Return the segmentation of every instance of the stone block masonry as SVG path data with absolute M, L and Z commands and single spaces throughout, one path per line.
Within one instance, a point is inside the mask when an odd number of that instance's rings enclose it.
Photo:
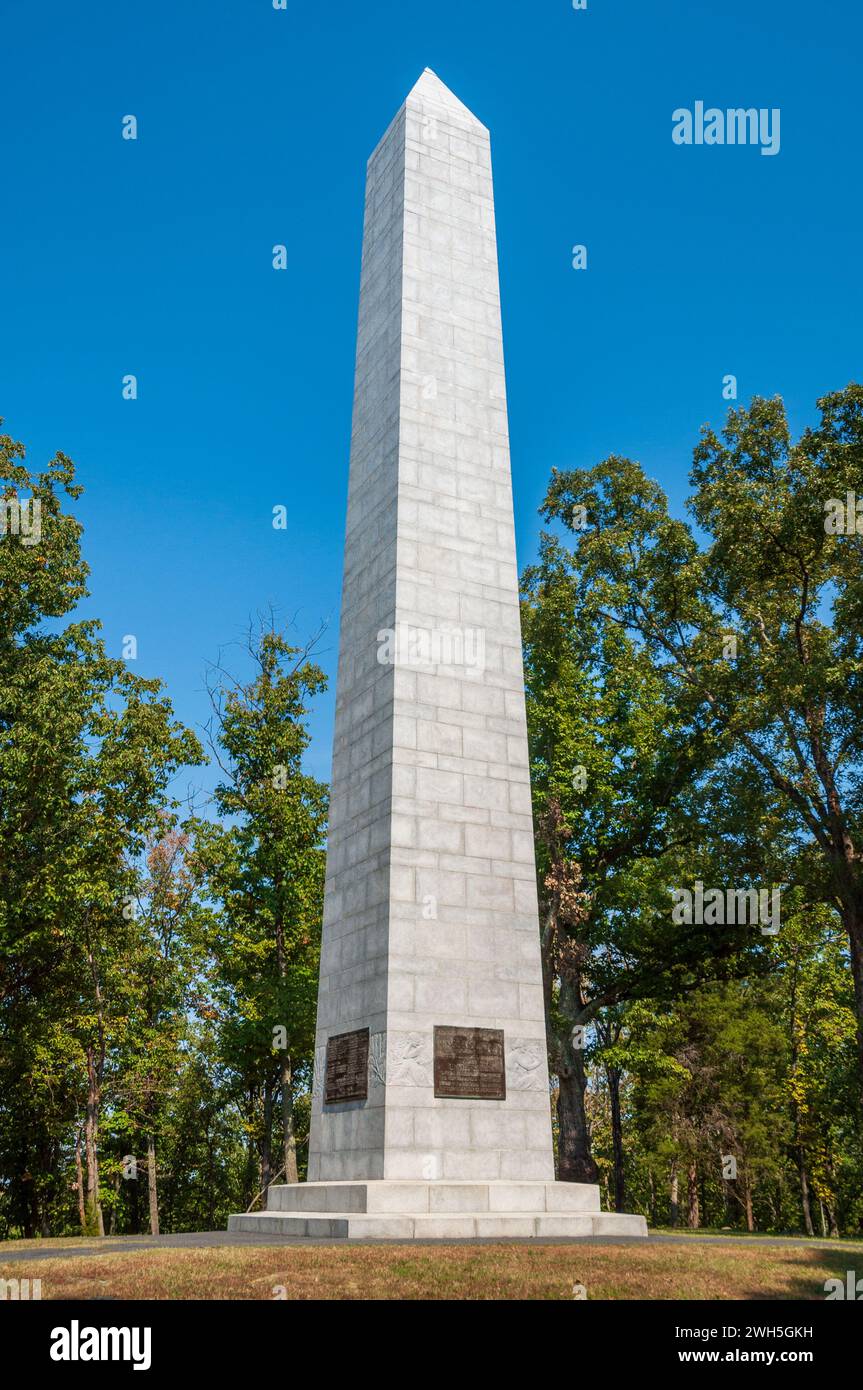
M 310 1179 L 547 1179 L 553 1176 L 503 353 L 489 132 L 430 71 L 425 71 L 368 163 Z M 433 1087 L 433 1027 L 503 1029 L 506 1049 L 506 1100 L 436 1098 Z M 367 1101 L 338 1107 L 325 1106 L 321 1081 L 328 1036 L 369 1028 L 373 1061 Z M 416 641 L 416 661 L 399 641 L 384 661 L 382 632 L 482 634 L 473 646 L 449 643 L 447 654 L 463 661 L 424 661 L 423 642 Z M 440 656 L 441 642 L 425 644 L 425 655 Z
M 409 1239 L 646 1234 L 643 1218 L 603 1215 L 595 1187 L 555 1183 L 552 1145 L 490 141 L 487 129 L 430 71 L 426 69 L 370 158 L 367 179 L 331 797 L 308 1183 L 270 1189 L 267 1212 L 231 1218 L 232 1230 L 278 1230 L 286 1235 Z

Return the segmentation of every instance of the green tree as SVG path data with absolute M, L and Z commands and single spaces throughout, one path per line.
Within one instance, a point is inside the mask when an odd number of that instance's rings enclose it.
M 691 882 L 704 864 L 712 817 L 705 783 L 718 750 L 678 691 L 665 681 L 644 644 L 604 612 L 605 588 L 592 574 L 591 556 L 582 539 L 571 554 L 552 536 L 542 537 L 539 563 L 524 574 L 522 620 L 541 909 L 542 950 L 551 1072 L 557 1076 L 558 1168 L 562 1180 L 596 1181 L 585 1101 L 587 1070 L 584 1048 L 585 1030 L 619 1004 L 638 999 L 677 999 L 706 979 L 738 975 L 754 968 L 764 945 L 752 928 L 731 926 L 719 936 L 714 928 L 693 923 L 684 930 L 672 921 L 670 887 Z M 729 836 L 721 857 L 741 859 L 740 836 Z M 622 1201 L 621 1135 L 618 1131 L 617 1200 Z
M 146 865 L 134 903 L 128 908 L 135 923 L 135 948 L 125 960 L 126 976 L 131 980 L 135 1004 L 129 1041 L 121 1061 L 119 1084 L 131 1136 L 140 1136 L 145 1149 L 150 1231 L 156 1235 L 160 1229 L 157 1171 L 157 1155 L 171 1105 L 175 1104 L 178 1076 L 183 1070 L 183 1053 L 191 1040 L 190 1019 L 196 1010 L 209 1007 L 204 987 L 206 914 L 197 897 L 198 884 L 188 861 L 189 837 L 165 820 L 147 846 Z
M 274 1176 L 270 1139 L 277 1093 L 281 1101 L 282 1165 L 288 1182 L 298 1181 L 295 1102 L 300 1084 L 308 1076 L 313 1054 L 325 858 L 327 788 L 303 770 L 303 757 L 310 740 L 306 722 L 312 698 L 326 687 L 324 675 L 308 658 L 271 627 L 262 626 L 249 637 L 248 652 L 255 666 L 252 680 L 241 682 L 220 671 L 211 685 L 213 754 L 223 774 L 215 793 L 215 808 L 226 824 L 198 823 L 196 854 L 206 873 L 209 892 L 221 910 L 214 916 L 211 948 L 218 975 L 223 1055 L 241 1082 L 249 1103 L 248 1128 L 252 1134 L 256 1107 L 261 1109 L 257 1138 L 260 1154 L 260 1186 L 265 1189 Z
M 863 492 L 863 386 L 854 384 L 819 401 L 820 422 L 792 443 L 782 401 L 755 399 L 749 408 L 732 410 L 720 435 L 706 428 L 693 456 L 691 514 L 706 539 L 702 545 L 686 523 L 670 517 L 663 492 L 630 460 L 613 456 L 593 469 L 556 474 L 549 490 L 545 513 L 569 525 L 574 515 L 588 523 L 578 539 L 580 565 L 604 619 L 618 626 L 650 657 L 666 702 L 721 748 L 728 768 L 744 775 L 765 803 L 778 799 L 812 870 L 811 891 L 837 914 L 846 934 L 855 995 L 860 1076 L 863 1084 L 863 872 L 861 866 L 863 691 L 863 526 L 854 508 L 854 494 Z
M 134 862 L 170 801 L 169 784 L 181 766 L 200 760 L 201 748 L 192 734 L 177 723 L 159 682 L 133 676 L 123 662 L 107 657 L 97 622 L 60 624 L 86 592 L 87 569 L 80 552 L 81 526 L 64 508 L 80 495 L 71 461 L 60 453 L 41 474 L 27 470 L 23 446 L 0 436 L 0 492 L 7 517 L 27 493 L 38 525 L 4 527 L 0 545 L 0 831 L 4 848 L 0 869 L 0 1105 L 8 1221 L 29 1234 L 49 1226 L 50 1213 L 71 1189 L 62 1168 L 74 1149 L 76 1165 L 86 1164 L 86 1191 L 79 1181 L 79 1209 L 89 1230 L 103 1231 L 99 1168 L 99 1135 L 106 1081 L 128 1020 L 129 998 L 122 963 L 132 935 L 124 909 L 135 884 Z

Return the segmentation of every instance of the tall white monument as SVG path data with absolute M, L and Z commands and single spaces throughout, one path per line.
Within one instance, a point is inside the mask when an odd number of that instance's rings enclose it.
M 327 871 L 308 1183 L 271 1188 L 266 1212 L 231 1218 L 230 1229 L 314 1236 L 417 1237 L 646 1234 L 643 1218 L 600 1214 L 598 1188 L 554 1180 L 489 131 L 426 69 L 374 152 L 368 166 Z

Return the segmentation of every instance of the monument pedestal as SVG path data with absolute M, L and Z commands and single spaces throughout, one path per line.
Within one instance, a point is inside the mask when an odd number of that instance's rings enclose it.
M 646 1237 L 646 1222 L 641 1216 L 601 1212 L 598 1186 L 558 1182 L 452 1181 L 419 1182 L 382 1180 L 367 1182 L 314 1182 L 271 1187 L 266 1212 L 231 1216 L 229 1231 L 325 1239 L 442 1239 L 617 1236 Z

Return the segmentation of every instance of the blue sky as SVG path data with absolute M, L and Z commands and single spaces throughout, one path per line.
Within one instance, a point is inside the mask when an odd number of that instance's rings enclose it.
M 537 514 L 551 468 L 593 464 L 612 452 L 636 456 L 682 507 L 691 452 L 701 424 L 723 420 L 722 377 L 738 376 L 740 396 L 782 393 L 797 429 L 813 417 L 816 397 L 861 376 L 860 9 L 844 0 L 731 0 L 710 6 L 687 0 L 593 0 L 580 12 L 568 0 L 292 1 L 280 12 L 267 0 L 151 0 L 145 5 L 5 0 L 0 30 L 4 60 L 0 96 L 4 213 L 0 227 L 0 414 L 39 465 L 60 447 L 75 459 L 86 494 L 78 505 L 93 582 L 85 613 L 102 618 L 108 649 L 118 656 L 125 633 L 139 638 L 138 672 L 164 678 L 179 716 L 194 726 L 205 718 L 204 667 L 270 602 L 302 639 L 330 619 L 320 658 L 334 680 L 366 158 L 423 68 L 429 65 L 492 130 L 520 565 L 531 561 L 540 524 Z M 781 108 L 781 153 L 768 159 L 757 148 L 677 147 L 671 139 L 673 109 L 694 104 Z M 333 689 L 316 714 L 310 770 L 328 776 Z M 588 245 L 588 271 L 571 269 L 572 244 Z M 288 270 L 272 270 L 273 244 L 288 245 Z M 124 374 L 138 376 L 138 400 L 121 399 Z M 123 115 L 139 120 L 138 141 L 121 139 Z M 272 530 L 272 507 L 287 506 L 287 530 Z

